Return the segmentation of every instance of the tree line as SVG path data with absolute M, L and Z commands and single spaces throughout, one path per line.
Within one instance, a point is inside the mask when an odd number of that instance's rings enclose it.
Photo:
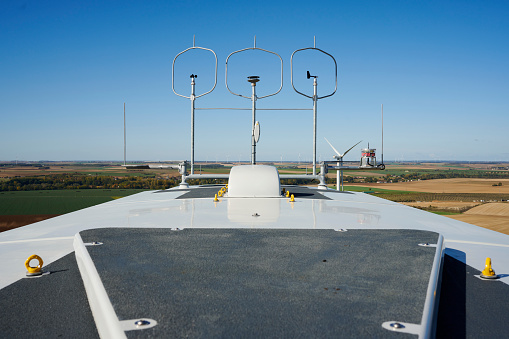
M 65 189 L 141 189 L 154 190 L 171 188 L 179 185 L 181 181 L 180 177 L 159 178 L 151 177 L 133 176 L 121 177 L 94 175 L 70 174 L 53 174 L 44 176 L 22 177 L 14 178 L 0 182 L 0 191 L 56 190 Z M 420 172 L 406 173 L 402 175 L 395 175 L 387 174 L 382 180 L 395 182 L 399 181 L 416 180 L 425 180 L 451 178 L 486 178 L 495 179 L 509 178 L 509 172 L 463 171 L 442 171 L 440 172 Z M 224 184 L 228 181 L 225 179 L 189 179 L 187 184 L 194 185 L 219 184 Z M 318 180 L 288 179 L 283 179 L 280 184 L 287 185 L 308 185 L 317 184 Z M 360 178 L 344 175 L 344 183 L 357 182 L 375 182 L 383 178 L 375 177 L 370 177 Z M 326 184 L 336 184 L 335 178 L 326 178 Z
M 21 191 L 44 190 L 83 189 L 140 189 L 155 190 L 172 188 L 179 185 L 181 181 L 181 177 L 157 178 L 150 178 L 138 176 L 118 177 L 96 175 L 64 174 L 54 174 L 42 176 L 13 178 L 5 181 L 0 181 L 0 191 Z M 187 179 L 188 185 L 199 185 L 222 184 L 228 183 L 226 179 Z M 312 184 L 317 182 L 307 180 L 295 179 L 284 179 L 281 184 L 291 185 Z
M 71 174 L 56 174 L 43 176 L 15 178 L 0 182 L 0 191 L 20 191 L 43 190 L 80 189 L 141 189 L 154 190 L 171 188 L 179 185 L 181 181 L 181 177 L 159 178 L 150 178 L 138 176 L 121 177 L 103 176 L 99 175 L 95 176 Z M 192 185 L 222 183 L 218 180 L 210 179 L 204 179 L 198 180 L 192 179 L 187 182 Z

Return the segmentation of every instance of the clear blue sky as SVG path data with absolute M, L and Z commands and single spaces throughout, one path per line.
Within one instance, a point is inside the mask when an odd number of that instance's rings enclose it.
M 359 141 L 364 141 L 347 156 L 347 160 L 358 160 L 361 146 L 370 145 L 380 150 L 380 104 L 384 104 L 385 160 L 509 160 L 508 141 L 509 111 L 509 3 L 505 1 L 134 1 L 1 1 L 0 6 L 0 160 L 121 160 L 123 156 L 123 102 L 127 104 L 128 160 L 174 160 L 190 158 L 190 101 L 173 94 L 171 87 L 171 67 L 174 56 L 191 45 L 196 34 L 196 45 L 213 49 L 218 54 L 218 85 L 212 93 L 197 100 L 196 107 L 250 107 L 251 101 L 230 95 L 224 84 L 226 57 L 233 51 L 252 46 L 256 34 L 258 47 L 280 53 L 284 62 L 284 87 L 280 94 L 258 101 L 258 107 L 312 108 L 312 101 L 295 93 L 290 85 L 290 56 L 295 49 L 312 47 L 314 35 L 318 46 L 337 58 L 339 83 L 336 95 L 318 102 L 318 158 L 331 159 L 333 153 L 324 136 L 341 152 Z M 196 160 L 248 160 L 250 155 L 251 111 L 198 111 L 196 115 Z M 312 160 L 312 113 L 308 111 L 258 111 L 262 132 L 257 151 L 259 160 Z M 277 89 L 279 79 L 278 60 L 257 52 L 231 57 L 231 85 L 249 96 L 250 88 L 244 77 L 256 73 L 262 77 L 258 87 L 260 95 Z M 189 73 L 198 74 L 197 92 L 204 92 L 213 82 L 213 60 L 208 53 L 186 53 L 177 60 L 176 88 L 188 96 L 190 90 Z M 319 94 L 331 92 L 330 62 L 302 52 L 295 64 L 295 82 L 304 90 L 312 91 L 312 80 L 305 80 L 305 70 L 319 75 Z

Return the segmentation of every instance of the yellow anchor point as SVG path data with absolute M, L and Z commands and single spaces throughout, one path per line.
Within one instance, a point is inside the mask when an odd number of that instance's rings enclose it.
M 214 202 L 218 202 L 219 201 L 218 196 L 219 195 L 215 194 Z
M 217 195 L 220 197 L 222 197 L 223 193 L 223 191 L 221 190 L 217 192 L 219 193 Z
M 480 275 L 481 278 L 488 279 L 495 279 L 499 277 L 497 276 L 492 268 L 491 263 L 491 258 L 487 257 L 486 260 L 485 264 L 485 268 Z
M 290 202 L 294 202 L 295 200 L 294 199 L 294 195 L 292 194 L 290 198 Z
M 290 192 L 288 191 L 286 191 L 286 197 L 290 197 Z
M 43 265 L 43 261 L 42 258 L 37 255 L 34 254 L 27 258 L 25 262 L 25 266 L 27 270 L 27 276 L 41 275 L 42 273 L 41 269 Z M 38 260 L 38 265 L 35 267 L 30 266 L 30 261 L 32 260 Z

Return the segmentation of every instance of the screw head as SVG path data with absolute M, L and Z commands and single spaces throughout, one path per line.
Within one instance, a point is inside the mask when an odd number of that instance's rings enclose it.
M 145 326 L 150 324 L 150 322 L 146 320 L 139 320 L 135 322 L 135 325 L 138 326 Z
M 391 323 L 390 326 L 395 329 L 401 329 L 406 327 L 402 324 L 397 322 L 393 323 Z

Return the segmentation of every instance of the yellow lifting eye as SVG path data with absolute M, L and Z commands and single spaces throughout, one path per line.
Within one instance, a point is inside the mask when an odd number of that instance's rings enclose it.
M 290 197 L 290 192 L 288 191 L 286 191 L 286 197 Z
M 41 269 L 43 265 L 43 261 L 42 258 L 37 255 L 34 254 L 29 257 L 28 258 L 25 262 L 25 266 L 29 274 L 32 274 L 41 272 Z M 35 259 L 36 261 L 37 259 L 39 264 L 35 267 L 30 266 L 30 261 Z
M 294 196 L 292 193 L 290 200 L 290 202 L 294 202 L 295 200 L 294 201 Z

